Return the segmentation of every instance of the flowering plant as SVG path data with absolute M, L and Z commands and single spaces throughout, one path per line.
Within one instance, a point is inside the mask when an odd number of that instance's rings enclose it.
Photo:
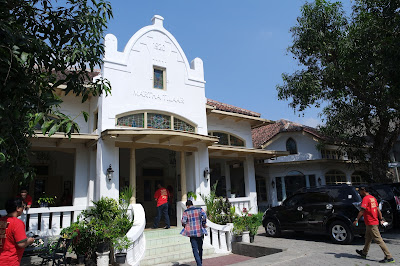
M 44 191 L 43 194 L 39 197 L 38 202 L 41 205 L 45 204 L 50 205 L 55 203 L 55 201 L 56 197 L 48 196 L 47 196 Z
M 245 231 L 250 231 L 250 235 L 256 235 L 257 233 L 258 228 L 262 223 L 261 218 L 260 220 L 260 215 L 256 214 L 251 214 L 247 208 L 243 208 L 241 212 L 241 215 L 236 216 L 234 220 L 234 233 L 236 234 L 240 234 Z

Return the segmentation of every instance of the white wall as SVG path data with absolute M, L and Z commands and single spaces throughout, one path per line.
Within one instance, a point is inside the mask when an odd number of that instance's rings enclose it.
M 227 118 L 222 120 L 217 117 L 212 115 L 208 115 L 207 119 L 208 131 L 221 131 L 233 134 L 245 140 L 245 146 L 248 148 L 253 148 L 251 129 L 251 126 L 249 122 L 245 121 L 241 121 L 237 122 L 232 118 Z

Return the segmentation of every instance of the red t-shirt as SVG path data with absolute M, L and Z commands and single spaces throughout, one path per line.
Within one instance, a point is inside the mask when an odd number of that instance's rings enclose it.
M 368 195 L 363 198 L 361 205 L 361 208 L 365 209 L 364 210 L 363 217 L 364 215 L 364 221 L 366 225 L 379 225 L 378 214 L 378 209 L 377 211 L 378 205 L 377 201 L 374 196 Z
M 23 198 L 23 202 L 27 205 L 32 205 L 33 199 L 32 201 L 32 197 L 28 194 L 24 200 Z M 17 195 L 17 197 L 22 199 L 21 195 Z
M 157 207 L 158 207 L 168 202 L 169 194 L 168 190 L 165 188 L 161 188 L 157 190 L 154 195 L 154 198 L 157 199 Z
M 6 216 L 1 218 L 0 219 L 0 265 L 10 265 L 8 266 L 20 265 L 22 256 L 24 252 L 24 248 L 18 248 L 17 243 L 27 239 L 25 231 L 25 226 L 24 222 L 15 217 L 10 217 Z

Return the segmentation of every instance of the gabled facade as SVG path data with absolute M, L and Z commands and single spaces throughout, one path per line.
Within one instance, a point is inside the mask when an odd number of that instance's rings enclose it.
M 324 138 L 316 129 L 281 119 L 272 124 L 253 129 L 253 142 L 256 148 L 260 148 L 270 150 L 285 150 L 290 153 L 288 156 L 280 157 L 267 160 L 264 164 L 256 168 L 256 176 L 265 180 L 268 188 L 268 199 L 258 205 L 276 205 L 287 197 L 291 195 L 297 190 L 303 187 L 321 186 L 327 184 L 353 183 L 354 184 L 364 183 L 368 177 L 367 171 L 357 164 L 350 163 L 346 155 L 339 152 L 337 146 L 331 145 L 325 145 L 322 149 L 318 149 L 318 145 Z

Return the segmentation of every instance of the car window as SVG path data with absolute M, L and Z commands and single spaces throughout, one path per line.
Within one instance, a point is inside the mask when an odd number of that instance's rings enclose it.
M 383 187 L 381 188 L 376 188 L 374 189 L 378 192 L 382 199 L 387 200 L 393 199 L 394 195 L 392 191 L 389 187 L 385 188 Z
M 326 193 L 309 193 L 305 196 L 304 201 L 304 203 L 307 204 L 326 203 L 333 202 L 330 196 Z
M 284 201 L 284 206 L 289 207 L 298 206 L 296 205 L 302 204 L 304 196 L 304 194 L 295 194 Z

